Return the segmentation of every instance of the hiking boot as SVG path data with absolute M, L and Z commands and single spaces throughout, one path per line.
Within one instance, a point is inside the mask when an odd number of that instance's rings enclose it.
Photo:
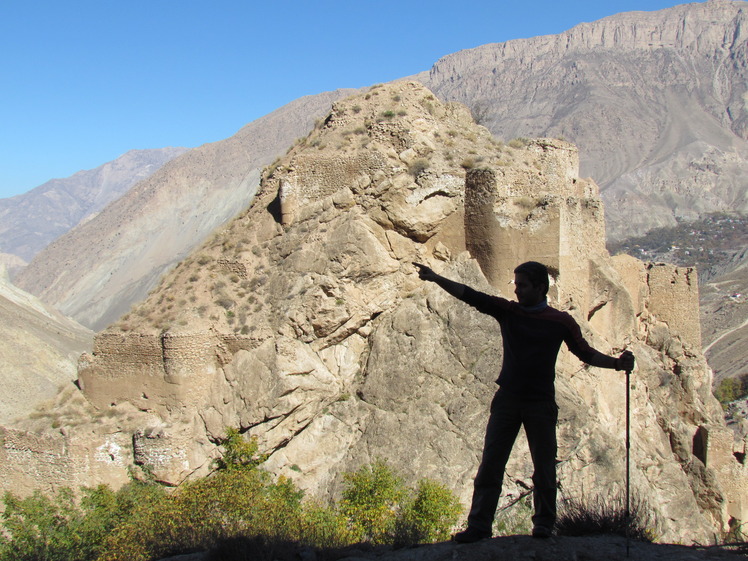
M 537 538 L 541 538 L 543 539 L 552 537 L 552 529 L 546 526 L 540 525 L 534 525 L 532 532 L 532 537 Z
M 492 537 L 490 532 L 481 531 L 474 528 L 469 527 L 465 530 L 457 533 L 453 536 L 453 541 L 460 543 L 473 543 L 481 540 L 490 538 Z

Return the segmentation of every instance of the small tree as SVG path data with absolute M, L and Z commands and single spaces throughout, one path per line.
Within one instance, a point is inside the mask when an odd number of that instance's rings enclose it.
M 415 543 L 430 543 L 449 539 L 450 531 L 457 523 L 462 511 L 462 506 L 455 495 L 445 486 L 440 483 L 423 478 L 419 483 L 415 494 L 400 512 L 395 525 L 395 545 L 409 545 Z
M 362 466 L 357 472 L 343 474 L 348 487 L 343 492 L 340 507 L 343 513 L 361 533 L 364 538 L 375 543 L 386 543 L 393 530 L 399 505 L 406 493 L 401 478 L 397 476 L 385 461 L 379 459 L 370 465 Z
M 216 466 L 219 470 L 234 469 L 253 469 L 260 465 L 267 459 L 267 455 L 260 454 L 256 436 L 253 436 L 248 440 L 244 438 L 237 428 L 226 428 L 226 437 L 219 443 L 223 448 L 223 456 L 215 461 Z

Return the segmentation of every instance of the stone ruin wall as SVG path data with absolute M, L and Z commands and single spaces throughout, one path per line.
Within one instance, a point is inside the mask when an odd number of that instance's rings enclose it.
M 657 319 L 666 323 L 672 332 L 681 336 L 683 340 L 698 349 L 702 349 L 699 316 L 699 298 L 697 274 L 696 269 L 691 267 L 678 267 L 661 263 L 649 263 L 647 267 L 647 285 L 649 289 L 649 310 Z
M 13 481 L 13 488 L 8 490 L 20 495 L 26 495 L 41 487 L 44 492 L 53 491 L 52 485 L 73 487 L 77 485 L 73 460 L 70 456 L 65 438 L 61 435 L 56 436 L 37 435 L 24 431 L 4 428 L 0 428 L 0 471 L 3 481 Z
M 280 180 L 279 193 L 282 225 L 292 224 L 299 214 L 304 211 L 305 206 L 331 195 L 343 188 L 355 185 L 358 179 L 366 175 L 371 176 L 374 172 L 384 166 L 384 157 L 376 152 L 362 154 L 348 155 L 339 155 L 328 157 L 301 155 L 294 159 L 287 172 Z
M 0 478 L 3 490 L 12 492 L 18 496 L 26 496 L 38 490 L 49 494 L 65 486 L 77 492 L 81 486 L 90 486 L 105 483 L 118 487 L 129 481 L 127 467 L 133 464 L 130 435 L 110 434 L 106 436 L 86 434 L 73 437 L 62 433 L 40 435 L 22 430 L 0 427 Z
M 594 182 L 578 178 L 578 150 L 572 145 L 558 140 L 540 139 L 531 142 L 528 149 L 539 157 L 536 168 L 485 170 L 472 170 L 467 174 L 465 189 L 465 233 L 467 249 L 476 258 L 490 283 L 505 294 L 512 278 L 515 265 L 528 260 L 540 261 L 565 273 L 551 290 L 550 296 L 567 307 L 572 304 L 585 310 L 590 307 L 586 299 L 589 277 L 589 259 L 605 254 L 604 216 L 598 190 Z
M 700 427 L 694 438 L 694 452 L 705 465 L 715 471 L 725 496 L 726 504 L 726 512 L 728 516 L 741 521 L 748 520 L 748 465 L 746 465 L 746 441 L 735 443 L 734 434 L 728 427 Z
M 164 407 L 170 410 L 198 405 L 202 402 L 218 368 L 217 349 L 221 342 L 213 333 L 175 334 L 167 332 L 161 335 L 105 333 L 96 336 L 92 355 L 82 355 L 79 365 L 79 384 L 87 398 L 98 408 L 105 408 L 127 401 L 144 411 Z

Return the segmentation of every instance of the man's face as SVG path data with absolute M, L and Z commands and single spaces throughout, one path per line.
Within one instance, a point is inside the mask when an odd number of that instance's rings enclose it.
M 514 281 L 515 289 L 514 291 L 518 301 L 521 305 L 528 306 L 533 306 L 540 303 L 544 300 L 543 287 L 539 285 L 533 285 L 524 273 L 515 273 L 515 277 Z

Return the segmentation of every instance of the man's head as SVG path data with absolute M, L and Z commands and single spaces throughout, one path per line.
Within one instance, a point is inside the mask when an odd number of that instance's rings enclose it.
M 542 302 L 546 297 L 549 287 L 549 276 L 547 267 L 540 263 L 531 261 L 523 263 L 515 268 L 514 272 L 515 276 L 515 294 L 520 304 L 531 306 Z

